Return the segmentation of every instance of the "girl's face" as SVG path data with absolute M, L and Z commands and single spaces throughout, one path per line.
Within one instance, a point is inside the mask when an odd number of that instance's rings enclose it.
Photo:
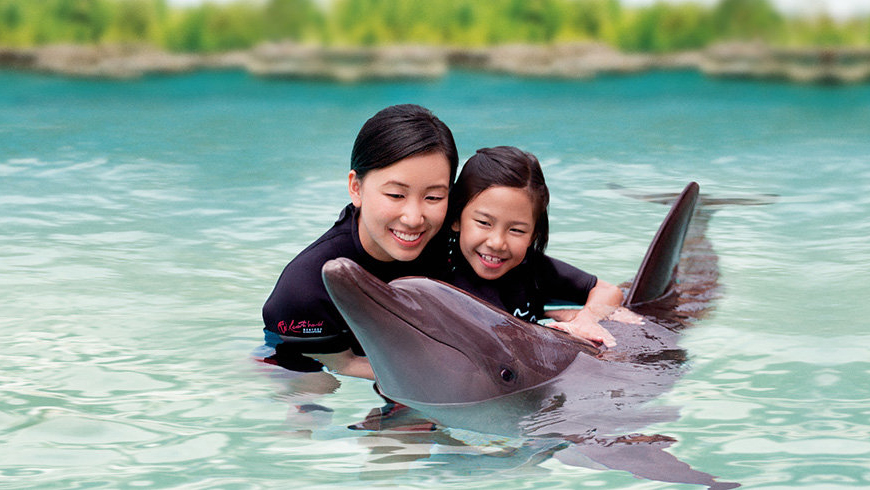
M 355 171 L 351 171 L 349 177 L 349 192 L 353 203 L 359 210 L 359 235 L 363 247 L 373 258 L 383 261 L 409 261 L 417 258 L 427 244 L 441 228 L 446 214 L 450 180 L 450 164 L 446 157 L 439 153 L 429 153 L 406 158 L 386 167 L 369 171 L 362 180 L 358 178 Z
M 458 222 L 452 224 L 452 229 L 459 232 L 459 247 L 464 257 L 479 277 L 490 280 L 498 278 L 521 263 L 534 238 L 535 221 L 532 198 L 525 189 L 502 186 L 495 186 L 486 189 L 473 198 L 463 209 Z

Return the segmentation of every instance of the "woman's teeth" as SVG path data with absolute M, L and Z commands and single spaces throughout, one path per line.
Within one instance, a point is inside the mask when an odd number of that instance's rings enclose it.
M 400 239 L 404 241 L 409 241 L 409 242 L 417 240 L 423 233 L 407 233 L 395 230 L 392 230 L 393 234 Z

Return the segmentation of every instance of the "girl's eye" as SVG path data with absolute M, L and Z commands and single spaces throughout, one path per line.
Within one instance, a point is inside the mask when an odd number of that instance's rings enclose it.
M 515 234 L 522 235 L 526 234 L 527 232 L 526 230 L 513 228 L 510 231 Z
M 489 222 L 488 222 L 484 220 L 475 220 L 475 222 L 482 226 L 487 227 L 489 226 Z
M 387 196 L 393 199 L 400 199 L 404 197 L 402 194 L 388 193 L 386 193 Z
M 442 196 L 428 196 L 427 195 L 426 200 L 434 202 L 439 202 L 444 200 L 445 198 Z

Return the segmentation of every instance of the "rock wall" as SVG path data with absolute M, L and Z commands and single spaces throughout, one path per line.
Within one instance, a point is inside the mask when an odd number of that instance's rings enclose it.
M 753 43 L 720 44 L 704 50 L 660 55 L 623 53 L 603 44 L 593 43 L 564 44 L 551 46 L 533 45 L 506 45 L 482 48 L 453 48 L 422 46 L 356 47 L 332 47 L 310 46 L 286 42 L 262 44 L 250 50 L 209 55 L 175 54 L 140 45 L 115 45 L 101 46 L 59 45 L 22 49 L 0 48 L 0 68 L 18 69 L 69 76 L 120 79 L 134 78 L 149 74 L 177 73 L 208 69 L 241 69 L 262 77 L 320 79 L 344 82 L 398 79 L 429 79 L 441 77 L 452 68 L 535 77 L 582 79 L 605 73 L 631 73 L 667 69 L 695 69 L 710 76 L 785 80 L 802 83 L 844 84 L 870 82 L 870 48 L 829 49 L 825 48 L 785 49 Z

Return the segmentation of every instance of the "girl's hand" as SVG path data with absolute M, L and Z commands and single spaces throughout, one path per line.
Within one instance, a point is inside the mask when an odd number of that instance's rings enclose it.
M 612 312 L 613 308 L 607 308 L 608 311 L 594 311 L 590 308 L 585 308 L 581 310 L 554 310 L 546 313 L 547 316 L 558 321 L 547 324 L 547 327 L 563 331 L 576 338 L 588 340 L 600 345 L 611 348 L 617 345 L 615 338 L 611 335 L 609 331 L 600 325 L 598 321 Z M 601 310 L 599 307 L 594 310 Z

